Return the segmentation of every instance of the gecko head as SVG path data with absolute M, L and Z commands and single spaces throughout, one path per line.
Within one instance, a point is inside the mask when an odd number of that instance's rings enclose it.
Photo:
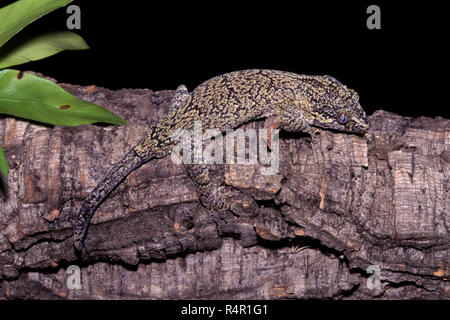
M 322 128 L 355 133 L 365 133 L 369 128 L 369 124 L 365 113 L 359 103 L 359 97 L 356 91 L 348 88 L 332 77 L 328 76 L 314 76 L 306 78 L 302 84 L 302 91 L 300 100 L 303 107 L 304 116 L 309 125 Z

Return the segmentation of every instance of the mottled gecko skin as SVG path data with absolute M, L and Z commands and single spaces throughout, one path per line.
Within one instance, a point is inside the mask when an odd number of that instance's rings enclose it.
M 88 196 L 84 202 L 74 228 L 74 245 L 77 250 L 82 250 L 83 241 L 89 222 L 98 206 L 119 183 L 134 169 L 153 158 L 161 158 L 169 155 L 174 145 L 171 136 L 178 129 L 192 129 L 195 121 L 202 121 L 203 130 L 215 128 L 221 130 L 232 129 L 252 120 L 274 116 L 279 118 L 281 128 L 288 131 L 299 131 L 311 133 L 320 128 L 356 133 L 365 133 L 369 127 L 365 113 L 360 105 L 357 93 L 330 76 L 316 76 L 300 75 L 284 71 L 254 69 L 233 72 L 215 77 L 201 84 L 189 94 L 185 86 L 180 86 L 176 91 L 172 100 L 170 112 L 148 132 L 144 138 L 121 160 Z

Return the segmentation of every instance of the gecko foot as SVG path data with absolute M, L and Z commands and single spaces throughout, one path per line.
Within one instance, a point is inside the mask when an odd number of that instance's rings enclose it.
M 219 212 L 223 212 L 229 210 L 230 206 L 228 200 L 234 195 L 230 191 L 226 190 L 226 188 L 222 186 L 217 187 L 212 187 L 211 189 L 207 188 L 202 188 L 200 195 L 200 200 L 205 207 Z

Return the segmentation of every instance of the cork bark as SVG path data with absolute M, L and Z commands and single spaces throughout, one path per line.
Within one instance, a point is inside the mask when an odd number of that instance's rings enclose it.
M 307 134 L 280 132 L 280 166 L 277 174 L 267 176 L 260 173 L 260 165 L 214 165 L 211 171 L 215 179 L 222 179 L 236 194 L 229 200 L 234 214 L 228 224 L 218 226 L 199 202 L 194 186 L 183 166 L 174 164 L 170 157 L 151 161 L 133 172 L 98 209 L 89 228 L 82 257 L 77 257 L 72 246 L 72 228 L 83 198 L 107 172 L 138 140 L 145 131 L 167 112 L 172 91 L 155 92 L 145 89 L 124 89 L 115 91 L 93 86 L 62 85 L 79 98 L 102 105 L 130 122 L 125 126 L 94 125 L 75 127 L 51 127 L 7 117 L 0 119 L 0 143 L 4 148 L 11 167 L 10 174 L 0 183 L 0 299 L 24 298 L 37 299 L 295 299 L 318 298 L 349 299 L 449 299 L 450 153 L 450 120 L 441 118 L 408 118 L 380 110 L 369 116 L 371 128 L 366 137 L 336 132 L 322 132 L 316 145 Z M 81 272 L 81 289 L 68 289 L 67 283 L 70 265 L 79 265 Z M 367 270 L 370 265 L 380 266 L 380 285 L 370 288 L 371 274 Z M 246 127 L 264 128 L 265 121 L 250 122 Z

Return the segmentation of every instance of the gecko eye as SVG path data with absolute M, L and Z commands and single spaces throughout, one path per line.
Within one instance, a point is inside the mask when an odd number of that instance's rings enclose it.
M 342 124 L 346 124 L 347 123 L 349 119 L 348 116 L 344 115 L 342 115 L 338 117 L 338 120 L 337 118 L 338 123 Z

